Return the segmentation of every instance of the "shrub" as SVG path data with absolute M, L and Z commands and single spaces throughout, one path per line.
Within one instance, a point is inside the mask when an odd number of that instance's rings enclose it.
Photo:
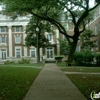
M 94 55 L 91 51 L 87 50 L 86 51 L 78 52 L 76 52 L 74 56 L 74 60 L 77 66 L 78 65 L 82 65 L 80 66 L 85 65 L 91 65 L 93 63 Z
M 76 65 L 80 65 L 83 64 L 83 53 L 81 52 L 76 52 L 74 55 L 74 60 L 76 64 Z
M 10 64 L 15 64 L 15 62 L 13 61 L 8 60 L 3 63 L 7 65 Z
M 87 50 L 83 52 L 83 59 L 85 64 L 88 65 L 92 64 L 94 57 L 93 53 L 91 51 Z
M 100 53 L 95 53 L 96 63 L 98 65 L 100 65 Z
M 55 59 L 58 63 L 61 62 L 64 56 L 55 56 Z
M 26 64 L 30 63 L 30 60 L 28 59 L 22 58 L 20 61 L 19 59 L 17 63 L 20 64 Z

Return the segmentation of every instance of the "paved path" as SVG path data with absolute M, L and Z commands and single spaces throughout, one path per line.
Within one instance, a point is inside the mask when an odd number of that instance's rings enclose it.
M 66 72 L 66 71 L 63 73 L 68 74 L 94 74 L 95 75 L 100 74 L 99 72 Z
M 46 64 L 45 66 L 39 74 L 30 88 L 28 92 L 23 100 L 87 100 L 83 95 L 77 88 L 69 79 L 60 69 L 60 68 L 57 67 L 56 64 Z

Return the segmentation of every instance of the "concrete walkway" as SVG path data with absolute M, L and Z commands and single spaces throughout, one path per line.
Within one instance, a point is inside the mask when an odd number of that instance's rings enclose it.
M 83 95 L 77 88 L 69 79 L 60 69 L 60 68 L 57 67 L 56 64 L 46 64 L 45 66 L 39 74 L 30 88 L 28 92 L 23 100 L 87 100 Z

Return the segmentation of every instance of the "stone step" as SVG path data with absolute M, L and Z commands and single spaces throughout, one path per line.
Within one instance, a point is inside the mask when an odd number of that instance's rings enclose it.
M 56 63 L 56 61 L 54 60 L 46 60 L 45 63 Z

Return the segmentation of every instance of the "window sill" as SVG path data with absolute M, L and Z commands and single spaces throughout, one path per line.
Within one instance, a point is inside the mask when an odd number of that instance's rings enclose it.
M 0 46 L 7 46 L 7 44 L 5 43 L 0 43 Z

